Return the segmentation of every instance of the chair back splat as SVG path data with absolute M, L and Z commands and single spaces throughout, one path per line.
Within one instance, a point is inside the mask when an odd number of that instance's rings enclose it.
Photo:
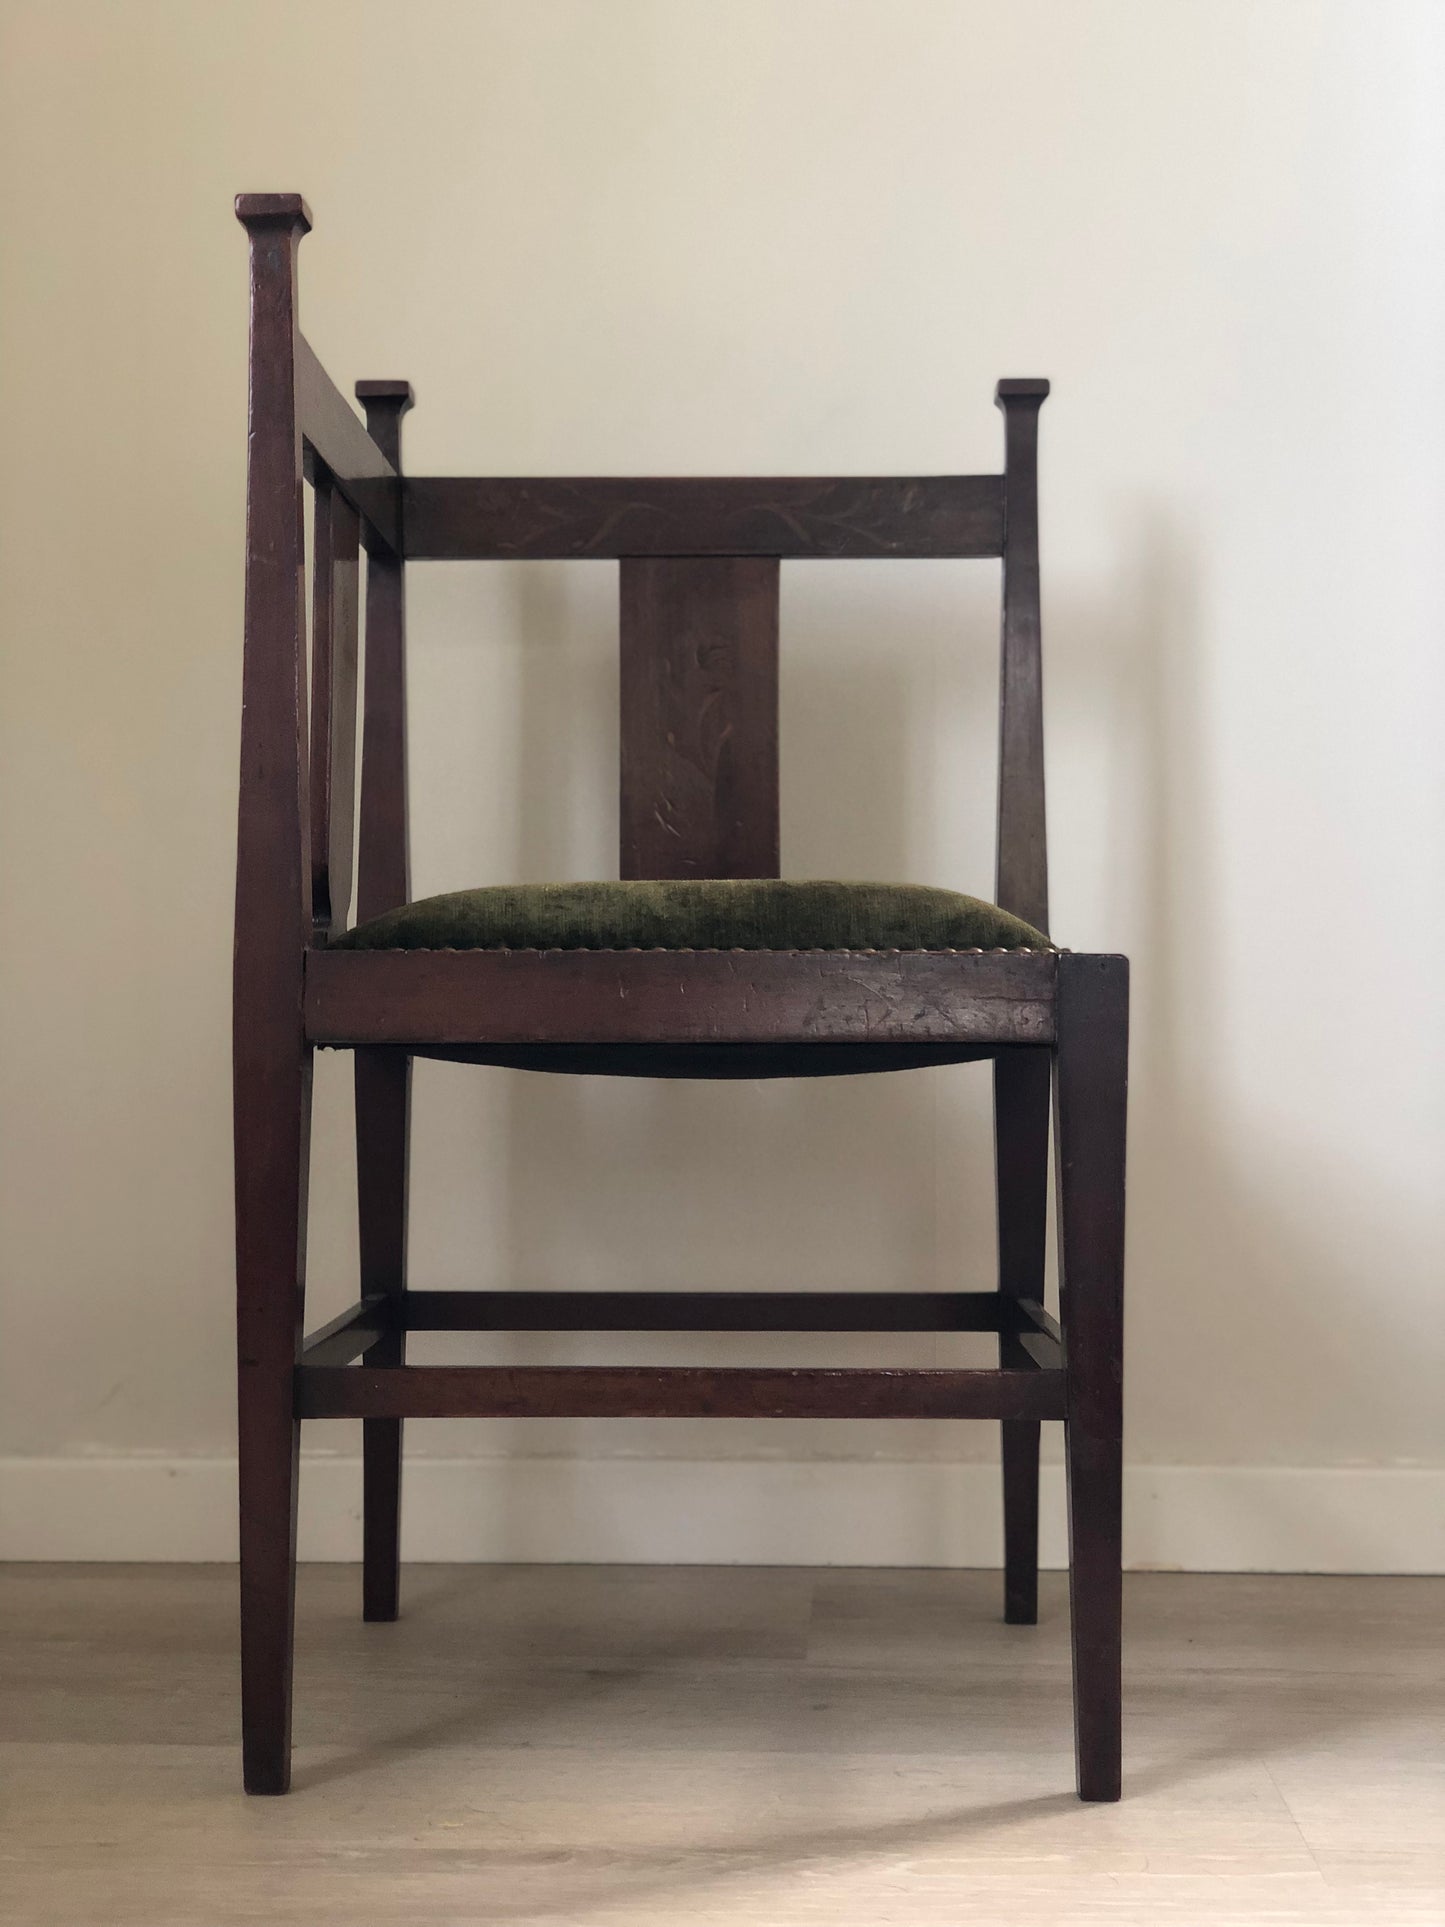
M 778 661 L 779 563 L 771 557 L 628 557 L 620 565 L 620 689 L 621 697 L 620 874 L 623 878 L 766 878 L 779 876 Z

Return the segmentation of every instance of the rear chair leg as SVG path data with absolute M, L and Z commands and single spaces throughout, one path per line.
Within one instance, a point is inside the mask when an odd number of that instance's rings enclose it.
M 994 1096 L 999 1289 L 1002 1294 L 1041 1302 L 1044 1295 L 1051 1059 L 1047 1049 L 1022 1049 L 998 1055 L 994 1063 Z M 1039 1450 L 1040 1423 L 1034 1419 L 1001 1422 L 1005 1556 L 1005 1622 L 1032 1625 L 1037 1622 Z M 1002 1332 L 998 1359 L 1003 1368 L 1026 1368 L 1032 1363 L 1014 1335 Z
M 283 1794 L 290 1778 L 299 1426 L 294 1410 L 294 1371 L 303 1318 L 307 1180 L 310 1127 L 311 1065 L 308 1050 L 286 1074 L 258 1080 L 238 1075 L 235 1132 L 237 1192 L 238 1421 L 242 1699 L 244 1785 L 251 1794 Z
M 1086 1801 L 1117 1801 L 1121 1788 L 1122 1426 L 1122 1338 L 1128 1001 L 1128 964 L 1121 957 L 1063 954 L 1059 960 L 1056 1123 L 1061 1304 L 1067 1386 L 1065 1423 L 1069 1524 L 1077 1780 L 1079 1796 Z
M 405 1290 L 406 1236 L 411 1059 L 402 1051 L 359 1049 L 355 1054 L 355 1085 L 361 1287 L 363 1295 L 382 1293 L 400 1298 Z M 396 1620 L 399 1611 L 400 1513 L 403 1436 L 401 1419 L 373 1418 L 363 1420 L 363 1619 L 374 1622 Z M 401 1365 L 405 1359 L 405 1333 L 399 1324 L 365 1354 L 371 1366 Z

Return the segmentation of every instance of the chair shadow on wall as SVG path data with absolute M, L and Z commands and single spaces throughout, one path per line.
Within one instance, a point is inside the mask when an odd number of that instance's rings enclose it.
M 1061 611 L 1049 670 L 1067 714 L 1084 712 L 1092 682 L 1110 686 L 1108 810 L 1103 829 L 1111 869 L 1137 843 L 1138 855 L 1109 915 L 1134 933 L 1131 1069 L 1128 1357 L 1130 1428 L 1147 1462 L 1227 1466 L 1328 1465 L 1337 1446 L 1330 1415 L 1371 1404 L 1402 1341 L 1364 1287 L 1359 1255 L 1367 1250 L 1379 1277 L 1388 1276 L 1400 1228 L 1373 1184 L 1342 1160 L 1327 1169 L 1323 1144 L 1289 1125 L 1287 1106 L 1253 1111 L 1247 1087 L 1230 1072 L 1232 994 L 1221 954 L 1229 913 L 1240 914 L 1218 835 L 1226 806 L 1208 756 L 1201 578 L 1186 535 L 1161 518 L 1136 517 L 1140 535 L 1106 612 Z M 1239 1538 L 1287 1558 L 1296 1543 L 1334 1534 L 1339 1568 L 1379 1569 L 1377 1546 L 1350 1543 L 1346 1521 L 1301 1521 L 1278 1515 L 1238 1523 Z M 1283 1457 L 1269 1415 L 1282 1409 L 1313 1430 L 1288 1439 Z M 1277 972 L 1288 940 L 1261 934 L 1258 971 Z M 1271 867 L 1286 879 L 1291 853 L 1282 845 Z M 1115 778 L 1137 756 L 1137 786 Z M 1262 821 L 1258 838 L 1270 840 L 1276 826 Z M 1292 994 L 1280 973 L 1278 995 Z

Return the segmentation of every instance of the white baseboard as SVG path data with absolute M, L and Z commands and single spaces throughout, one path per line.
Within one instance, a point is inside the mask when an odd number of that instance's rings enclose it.
M 509 1458 L 428 1459 L 409 1458 L 405 1471 L 404 1554 L 410 1560 L 987 1567 L 999 1564 L 1001 1513 L 996 1465 L 926 1461 L 822 1461 Z M 1127 1472 L 1125 1561 L 1134 1570 L 1445 1573 L 1445 1468 L 1321 1469 L 1135 1466 Z M 235 1466 L 229 1459 L 0 1458 L 0 1559 L 33 1560 L 227 1561 L 235 1558 Z M 360 1467 L 357 1459 L 316 1455 L 302 1463 L 300 1542 L 304 1559 L 349 1562 L 360 1554 Z M 1045 1565 L 1063 1565 L 1065 1545 L 1061 1470 L 1043 1470 L 1042 1551 Z

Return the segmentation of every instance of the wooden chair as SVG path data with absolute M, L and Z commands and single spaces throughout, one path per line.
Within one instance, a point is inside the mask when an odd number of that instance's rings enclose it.
M 358 382 L 364 428 L 297 328 L 296 249 L 311 220 L 300 196 L 248 194 L 236 202 L 251 248 L 249 467 L 234 1023 L 244 1777 L 248 1791 L 279 1793 L 288 1787 L 299 1432 L 307 1417 L 364 1419 L 364 1617 L 396 1617 L 402 1419 L 447 1416 L 951 1417 L 1002 1421 L 1006 1620 L 1036 1620 L 1039 1422 L 1065 1423 L 1078 1791 L 1088 1801 L 1120 1795 L 1121 1342 L 1128 977 L 1123 957 L 1061 952 L 1048 940 L 1043 779 L 1035 438 L 1046 381 L 1002 381 L 1003 475 L 915 479 L 525 480 L 402 478 L 400 426 L 412 394 L 404 381 Z M 781 558 L 1002 557 L 1003 597 L 997 904 L 972 908 L 1005 942 L 858 942 L 616 949 L 574 935 L 567 947 L 361 947 L 368 925 L 408 903 L 403 576 L 407 560 L 614 557 L 621 563 L 622 876 L 627 879 L 777 879 L 777 626 Z M 415 1056 L 660 1075 L 802 1075 L 993 1059 L 1000 1275 L 997 1292 L 474 1292 L 410 1290 L 405 1282 L 409 1065 Z M 539 1330 L 997 1332 L 998 1370 L 418 1367 L 404 1362 L 408 1331 Z M 302 1337 L 312 1052 L 318 1045 L 354 1051 L 361 1272 L 358 1303 L 322 1331 Z M 357 897 L 361 931 L 349 933 L 360 550 L 364 549 L 366 618 Z M 1050 1093 L 1054 1100 L 1061 1321 L 1043 1309 Z M 315 533 L 309 730 L 302 513 L 305 482 L 314 489 Z M 776 884 L 729 886 L 766 902 L 809 887 Z

